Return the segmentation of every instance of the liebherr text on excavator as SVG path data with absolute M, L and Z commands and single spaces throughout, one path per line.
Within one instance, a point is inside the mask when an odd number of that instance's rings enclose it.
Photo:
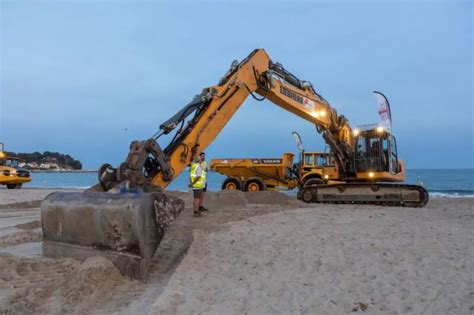
M 264 49 L 256 49 L 240 62 L 234 61 L 218 84 L 205 89 L 172 117 L 161 124 L 157 133 L 148 140 L 132 142 L 125 162 L 115 168 L 105 163 L 99 170 L 99 183 L 90 191 L 83 194 L 55 193 L 44 200 L 42 207 L 42 218 L 45 254 L 52 256 L 65 255 L 80 258 L 98 250 L 106 252 L 121 270 L 137 277 L 143 277 L 167 225 L 184 207 L 180 200 L 162 192 L 191 162 L 196 155 L 210 145 L 248 96 L 261 100 L 267 99 L 273 103 L 313 124 L 329 146 L 337 164 L 340 183 L 335 185 L 318 184 L 301 187 L 297 196 L 306 202 L 362 203 L 418 207 L 426 204 L 429 196 L 423 186 L 395 184 L 405 179 L 405 164 L 398 158 L 394 136 L 388 131 L 373 127 L 357 130 L 353 130 L 344 116 L 339 114 L 322 96 L 317 93 L 309 81 L 302 81 L 288 71 L 280 64 L 272 61 Z M 162 148 L 158 143 L 161 136 L 175 132 L 171 141 Z M 128 192 L 138 188 L 143 194 L 133 194 Z

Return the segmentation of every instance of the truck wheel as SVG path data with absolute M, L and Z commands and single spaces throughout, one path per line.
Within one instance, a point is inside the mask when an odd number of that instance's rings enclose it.
M 240 190 L 242 189 L 242 185 L 241 183 L 238 179 L 230 177 L 229 177 L 224 180 L 224 181 L 221 188 L 223 190 Z
M 22 184 L 7 184 L 7 188 L 10 189 L 20 189 L 22 188 Z
M 310 178 L 304 182 L 303 187 L 305 187 L 315 185 L 324 185 L 325 183 L 322 179 L 318 178 Z
M 266 186 L 262 179 L 258 178 L 254 178 L 250 179 L 245 182 L 245 191 L 252 192 L 262 191 L 266 190 Z

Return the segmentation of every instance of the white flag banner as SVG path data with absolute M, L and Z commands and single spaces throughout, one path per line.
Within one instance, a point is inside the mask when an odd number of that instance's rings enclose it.
M 380 117 L 380 124 L 378 124 L 388 131 L 391 131 L 392 127 L 392 121 L 391 114 L 390 105 L 387 98 L 380 92 L 374 91 L 374 95 L 378 108 L 378 113 Z
M 293 135 L 295 139 L 296 143 L 297 146 L 300 152 L 302 152 L 304 150 L 302 142 L 300 135 L 296 132 L 292 132 Z

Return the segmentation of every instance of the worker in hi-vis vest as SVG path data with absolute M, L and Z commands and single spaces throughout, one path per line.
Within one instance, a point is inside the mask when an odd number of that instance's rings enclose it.
M 205 160 L 205 153 L 202 151 L 191 165 L 190 172 L 190 182 L 189 186 L 193 191 L 194 200 L 193 203 L 193 210 L 195 216 L 200 216 L 202 211 L 207 211 L 207 209 L 202 206 L 206 190 L 207 190 L 206 175 L 208 170 L 207 163 Z

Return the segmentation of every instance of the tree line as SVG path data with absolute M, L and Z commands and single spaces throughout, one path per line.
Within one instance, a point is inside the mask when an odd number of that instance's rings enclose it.
M 82 163 L 78 160 L 76 160 L 67 154 L 63 154 L 56 152 L 46 151 L 42 153 L 38 152 L 28 153 L 20 153 L 6 152 L 6 155 L 10 157 L 15 157 L 28 163 L 36 162 L 38 164 L 52 162 L 56 163 L 61 166 L 67 166 L 73 169 L 78 170 L 82 170 Z

